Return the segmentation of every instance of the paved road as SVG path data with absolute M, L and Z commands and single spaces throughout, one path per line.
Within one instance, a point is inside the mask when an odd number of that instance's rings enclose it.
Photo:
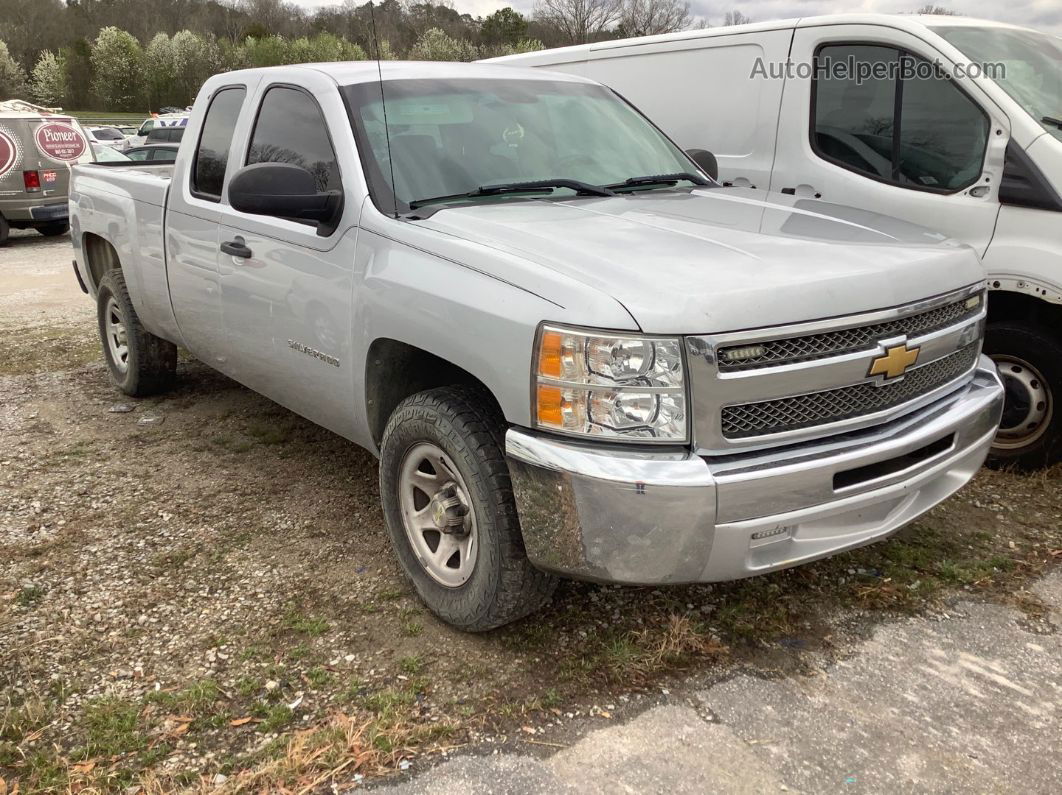
M 963 603 L 945 620 L 917 618 L 881 627 L 853 656 L 812 676 L 767 680 L 743 675 L 652 709 L 625 724 L 598 730 L 545 760 L 513 755 L 458 758 L 398 785 L 373 791 L 378 795 L 465 793 L 576 793 L 586 795 L 622 793 L 909 792 L 1062 793 L 1062 574 L 1054 573 L 1033 589 L 1051 608 L 1052 634 L 1034 634 L 1024 628 L 1021 613 L 998 605 Z

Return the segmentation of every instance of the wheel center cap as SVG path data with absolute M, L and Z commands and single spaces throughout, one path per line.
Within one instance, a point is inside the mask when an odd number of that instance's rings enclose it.
M 433 496 L 431 500 L 430 513 L 433 524 L 443 533 L 462 534 L 465 530 L 465 521 L 468 511 L 458 495 L 456 484 L 448 483 Z

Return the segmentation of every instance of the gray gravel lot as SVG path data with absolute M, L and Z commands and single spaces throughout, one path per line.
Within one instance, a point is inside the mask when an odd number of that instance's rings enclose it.
M 799 569 L 733 584 L 671 589 L 634 589 L 565 583 L 549 609 L 511 627 L 477 637 L 458 633 L 434 620 L 413 596 L 392 560 L 378 505 L 374 458 L 182 355 L 175 391 L 135 402 L 113 390 L 100 360 L 92 302 L 75 286 L 69 241 L 18 233 L 0 255 L 0 778 L 23 791 L 333 791 L 398 776 L 397 792 L 467 792 L 942 791 L 1060 792 L 1057 752 L 1062 688 L 1059 666 L 1062 469 L 1030 476 L 984 471 L 963 492 L 888 542 Z

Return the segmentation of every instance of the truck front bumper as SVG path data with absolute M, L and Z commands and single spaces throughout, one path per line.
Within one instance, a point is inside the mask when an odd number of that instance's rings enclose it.
M 506 448 L 527 555 L 537 567 L 580 579 L 631 584 L 670 584 L 732 580 L 796 565 L 883 539 L 942 501 L 967 483 L 985 460 L 1002 412 L 1003 388 L 993 362 L 982 356 L 973 380 L 960 390 L 911 415 L 871 430 L 778 449 L 710 459 L 686 451 L 657 452 L 569 442 L 512 428 L 506 436 Z

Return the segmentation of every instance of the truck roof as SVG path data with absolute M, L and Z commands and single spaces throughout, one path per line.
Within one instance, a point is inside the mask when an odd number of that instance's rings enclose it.
M 405 61 L 385 61 L 378 63 L 373 60 L 363 61 L 315 63 L 258 68 L 225 74 L 250 74 L 277 75 L 301 69 L 312 69 L 327 74 L 340 85 L 345 85 L 379 81 L 381 71 L 385 79 L 494 79 L 511 80 L 516 79 L 592 83 L 596 81 L 568 74 L 549 73 L 536 69 L 521 70 L 518 76 L 514 67 L 495 66 L 482 63 Z
M 730 26 L 726 26 L 631 38 L 619 39 L 485 59 L 482 63 L 532 62 L 537 55 L 559 56 L 566 54 L 576 56 L 582 53 L 673 41 L 686 41 L 721 36 L 827 25 L 854 24 L 883 25 L 917 34 L 936 27 L 953 26 L 987 27 L 1032 30 L 1025 27 L 989 20 L 946 15 L 884 14 L 868 13 L 864 14 L 849 13 L 784 19 Z M 552 59 L 547 56 L 546 63 Z

